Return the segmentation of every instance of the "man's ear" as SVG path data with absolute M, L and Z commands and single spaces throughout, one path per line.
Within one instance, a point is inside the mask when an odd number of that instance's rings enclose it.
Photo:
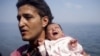
M 43 18 L 42 16 L 42 27 L 46 27 L 49 21 L 48 16 L 44 16 Z

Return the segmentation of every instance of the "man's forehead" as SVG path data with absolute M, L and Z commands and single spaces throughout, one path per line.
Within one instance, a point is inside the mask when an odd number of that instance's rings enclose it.
M 26 4 L 27 5 L 24 5 L 20 7 L 19 6 L 18 13 L 20 12 L 29 13 L 37 13 L 38 11 L 36 10 L 38 9 L 30 5 Z

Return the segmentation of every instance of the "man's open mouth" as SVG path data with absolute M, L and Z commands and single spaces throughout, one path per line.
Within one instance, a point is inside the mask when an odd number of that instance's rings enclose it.
M 28 30 L 22 29 L 20 30 L 22 34 L 25 34 L 27 31 Z

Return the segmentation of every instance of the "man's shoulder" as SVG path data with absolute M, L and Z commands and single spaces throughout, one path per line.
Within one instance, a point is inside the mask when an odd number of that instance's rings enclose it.
M 21 55 L 24 51 L 28 49 L 29 45 L 28 44 L 24 44 L 26 45 L 23 45 L 17 49 L 12 52 L 10 56 L 21 56 Z

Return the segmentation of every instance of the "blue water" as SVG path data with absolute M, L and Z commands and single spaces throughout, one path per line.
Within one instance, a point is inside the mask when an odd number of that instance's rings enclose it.
M 77 39 L 78 39 L 79 43 L 80 42 L 87 53 L 91 54 L 91 56 L 100 56 L 100 25 L 76 25 L 72 24 L 72 25 L 65 24 L 61 24 L 64 32 L 65 32 L 66 35 L 69 35 Z M 2 56 L 9 56 L 10 53 L 17 48 L 22 45 L 25 44 L 21 39 L 20 33 L 18 28 L 17 25 L 18 24 L 12 24 L 8 23 L 10 24 L 0 24 L 0 53 L 2 53 Z
M 77 39 L 78 39 L 79 43 L 80 42 L 87 53 L 91 54 L 91 56 L 100 56 L 100 25 L 76 25 L 64 26 L 62 25 L 63 28 L 65 33 L 68 35 L 69 35 Z

